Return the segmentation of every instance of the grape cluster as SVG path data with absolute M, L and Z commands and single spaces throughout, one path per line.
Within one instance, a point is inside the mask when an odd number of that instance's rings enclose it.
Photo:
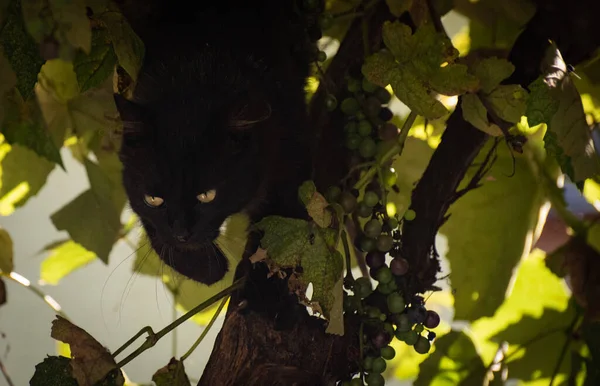
M 296 0 L 296 6 L 300 14 L 302 14 L 305 21 L 306 29 L 306 33 L 310 41 L 309 56 L 311 62 L 323 62 L 327 60 L 327 56 L 325 52 L 318 49 L 315 43 L 324 36 L 322 32 L 328 29 L 333 25 L 334 19 L 331 13 L 324 11 L 325 3 L 323 0 Z

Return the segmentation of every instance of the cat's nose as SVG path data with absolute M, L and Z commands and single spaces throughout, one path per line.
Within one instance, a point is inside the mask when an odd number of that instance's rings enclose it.
M 176 240 L 180 242 L 185 242 L 189 239 L 190 235 L 190 233 L 187 229 L 179 220 L 175 220 L 173 224 L 173 233 Z

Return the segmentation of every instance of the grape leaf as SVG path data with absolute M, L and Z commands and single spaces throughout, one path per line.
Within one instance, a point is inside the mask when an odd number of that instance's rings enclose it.
M 35 372 L 29 383 L 30 386 L 78 386 L 78 382 L 71 375 L 71 369 L 70 367 L 71 359 L 61 356 L 48 356 L 40 363 L 35 366 Z
M 119 11 L 116 7 L 108 12 L 102 13 L 100 17 L 101 22 L 106 26 L 116 54 L 120 66 L 127 72 L 135 83 L 142 64 L 145 52 L 145 48 L 143 43 L 133 30 L 123 15 Z
M 507 149 L 500 146 L 497 150 L 498 158 L 481 187 L 469 192 L 450 207 L 451 217 L 439 232 L 447 236 L 449 251 L 447 255 L 452 270 L 451 281 L 455 291 L 455 319 L 474 320 L 484 316 L 492 315 L 503 300 L 515 267 L 532 242 L 533 232 L 543 200 L 541 188 L 534 172 L 525 157 L 519 157 L 514 160 L 514 176 L 510 176 L 513 166 L 513 159 Z M 478 155 L 480 163 L 491 147 L 489 142 Z M 471 168 L 465 177 L 463 184 L 470 179 L 476 168 Z
M 40 55 L 38 45 L 27 32 L 23 23 L 21 8 L 21 0 L 12 0 L 9 4 L 3 24 L 0 24 L 0 46 L 4 48 L 4 53 L 16 75 L 17 79 L 17 88 L 24 99 L 27 100 L 33 95 L 34 86 L 37 81 L 37 76 L 41 67 L 44 62 Z
M 70 240 L 52 249 L 50 255 L 44 259 L 40 266 L 40 279 L 46 284 L 57 285 L 60 280 L 74 271 L 92 262 L 97 257 L 94 253 L 87 250 L 80 245 Z
M 117 58 L 107 30 L 102 28 L 92 30 L 92 44 L 89 54 L 79 51 L 74 58 L 73 64 L 79 86 L 81 92 L 85 92 L 86 90 L 100 86 L 107 78 L 113 74 L 114 68 L 117 62 Z
M 519 85 L 501 85 L 497 87 L 489 94 L 482 96 L 489 106 L 492 111 L 500 118 L 511 123 L 516 123 L 520 122 L 521 118 L 526 112 L 528 95 L 526 91 Z
M 553 42 L 547 50 L 543 65 L 544 84 L 548 89 L 548 94 L 559 104 L 548 125 L 545 140 L 546 150 L 556 157 L 563 170 L 576 185 L 586 179 L 600 174 L 600 158 L 596 152 L 586 120 L 581 98 L 573 82 L 558 48 Z
M 591 358 L 591 363 L 587 367 L 586 383 L 583 384 L 586 386 L 591 386 L 597 384 L 600 379 L 600 323 L 587 321 L 581 326 L 582 336 L 589 350 Z
M 496 124 L 490 124 L 487 116 L 488 112 L 478 95 L 473 93 L 468 93 L 462 96 L 461 106 L 464 119 L 472 125 L 482 131 L 493 136 L 499 136 L 503 135 L 501 130 Z
M 486 94 L 491 93 L 502 81 L 510 76 L 514 71 L 514 65 L 505 59 L 500 59 L 496 57 L 489 58 L 486 58 L 478 62 L 474 67 L 474 73 L 480 81 L 481 91 Z
M 332 215 L 330 211 L 326 209 L 329 205 L 326 199 L 317 191 L 313 181 L 306 181 L 299 187 L 299 198 L 305 206 L 309 215 L 317 225 L 324 228 L 330 226 L 332 219 Z
M 392 14 L 397 17 L 401 16 L 404 12 L 408 11 L 411 7 L 413 2 L 413 0 L 386 0 L 386 2 Z
M 172 357 L 168 364 L 164 367 L 156 371 L 152 377 L 152 381 L 158 386 L 192 386 L 186 374 L 183 362 L 179 361 Z
M 13 242 L 11 237 L 9 233 L 4 229 L 0 227 L 0 271 L 5 273 L 9 273 L 13 271 L 14 267 L 13 260 Z
M 89 334 L 84 330 L 58 315 L 52 323 L 51 337 L 55 339 L 69 344 L 72 355 L 71 364 L 72 374 L 80 386 L 92 386 L 101 381 L 112 371 L 117 368 L 116 364 L 110 352 L 106 349 Z M 122 374 L 119 370 L 116 380 L 114 384 L 124 386 L 124 379 Z
M 589 204 L 590 203 L 596 210 L 600 210 L 600 183 L 593 179 L 587 179 L 584 184 L 583 195 Z
M 25 147 L 18 145 L 11 146 L 5 143 L 0 144 L 0 160 L 1 174 L 0 197 L 0 215 L 8 215 L 13 212 L 16 208 L 25 204 L 29 198 L 36 195 L 45 184 L 48 176 L 55 167 L 55 164 L 39 156 L 31 150 Z
M 336 316 L 330 315 L 335 301 L 334 288 L 342 274 L 343 268 L 343 260 L 341 255 L 332 245 L 332 239 L 335 235 L 336 231 L 332 229 L 316 227 L 303 220 L 287 218 L 276 216 L 270 216 L 262 220 L 255 226 L 265 234 L 261 240 L 261 247 L 267 251 L 270 260 L 281 268 L 295 268 L 300 265 L 303 270 L 299 277 L 306 287 L 311 282 L 313 286 L 312 302 L 318 303 L 323 311 L 324 316 L 329 319 Z
M 415 386 L 437 386 L 448 385 L 448 379 L 450 372 L 452 375 L 452 384 L 462 386 L 479 385 L 483 384 L 486 374 L 486 368 L 471 337 L 461 331 L 452 331 L 435 340 L 435 351 L 419 365 L 419 375 L 414 383 Z
M 431 90 L 444 95 L 457 95 L 470 91 L 476 91 L 480 85 L 477 78 L 467 72 L 468 68 L 464 65 L 452 63 L 458 54 L 447 37 L 437 33 L 430 24 L 421 25 L 413 35 L 409 26 L 398 22 L 385 21 L 383 28 L 383 39 L 388 51 L 381 51 L 367 58 L 362 68 L 362 72 L 368 80 L 383 87 L 390 84 L 396 96 L 413 111 L 430 119 L 439 118 L 448 112 L 441 103 L 427 93 Z
M 529 126 L 531 127 L 536 126 L 542 123 L 550 123 L 554 115 L 558 109 L 559 103 L 550 93 L 550 88 L 545 83 L 543 77 L 539 77 L 528 86 L 530 93 L 528 100 L 527 107 L 525 115 L 527 116 Z

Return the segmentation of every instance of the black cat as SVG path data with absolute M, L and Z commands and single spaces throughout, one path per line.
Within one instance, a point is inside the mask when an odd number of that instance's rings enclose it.
M 309 175 L 304 84 L 309 71 L 308 60 L 300 54 L 304 30 L 299 19 L 295 18 L 293 0 L 235 1 L 230 0 L 208 5 L 159 1 L 152 16 L 143 18 L 123 11 L 146 46 L 144 62 L 136 83 L 132 101 L 115 94 L 115 101 L 125 126 L 120 157 L 124 166 L 123 180 L 132 210 L 139 216 L 154 249 L 165 263 L 187 277 L 209 285 L 223 278 L 228 269 L 227 260 L 214 244 L 224 220 L 235 212 L 246 211 L 253 221 L 274 213 L 286 216 L 301 216 L 302 209 L 297 198 L 297 188 Z

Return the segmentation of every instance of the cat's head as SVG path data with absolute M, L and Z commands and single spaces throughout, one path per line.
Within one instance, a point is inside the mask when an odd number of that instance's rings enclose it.
M 262 145 L 271 116 L 270 106 L 264 97 L 242 93 L 231 99 L 206 101 L 194 96 L 159 98 L 158 103 L 142 103 L 130 101 L 119 95 L 115 95 L 115 101 L 123 122 L 123 139 L 120 155 L 123 165 L 123 182 L 132 209 L 139 216 L 154 249 L 164 262 L 187 277 L 206 284 L 211 284 L 221 279 L 228 270 L 227 260 L 214 243 L 226 218 L 247 208 L 257 200 L 265 181 L 267 164 Z

